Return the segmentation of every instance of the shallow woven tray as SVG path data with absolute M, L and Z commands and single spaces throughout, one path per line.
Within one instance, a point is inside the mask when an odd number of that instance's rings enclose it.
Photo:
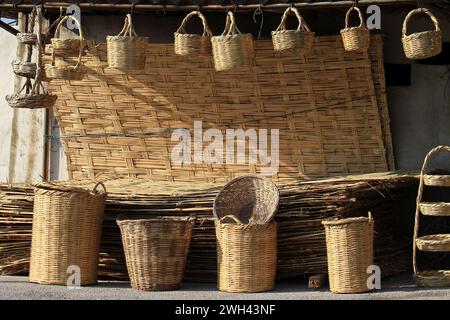
M 416 243 L 419 250 L 423 251 L 434 252 L 450 252 L 450 234 L 436 234 L 434 235 L 427 235 L 416 239 Z
M 422 202 L 418 205 L 420 206 L 420 210 L 423 215 L 432 216 L 450 216 L 450 203 L 444 202 Z
M 441 287 L 450 286 L 450 270 L 434 270 L 432 271 L 423 271 L 419 272 L 414 275 L 414 279 L 416 283 L 418 286 L 422 286 Z
M 423 177 L 424 184 L 428 186 L 448 187 L 450 187 L 450 175 L 437 175 L 425 174 Z

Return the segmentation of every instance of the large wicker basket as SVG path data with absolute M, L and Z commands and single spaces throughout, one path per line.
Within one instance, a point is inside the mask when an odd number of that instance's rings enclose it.
M 83 33 L 80 22 L 76 18 L 72 16 L 64 16 L 59 22 L 56 27 L 55 32 L 54 38 L 51 39 L 52 48 L 55 53 L 64 55 L 70 52 L 77 52 L 80 50 L 83 55 L 86 44 L 86 40 L 84 38 Z M 69 20 L 70 18 L 77 25 L 79 33 L 79 38 L 61 38 L 60 33 L 64 23 Z
M 247 175 L 236 178 L 226 184 L 216 196 L 213 207 L 213 213 L 216 219 L 219 220 L 224 217 L 230 215 L 236 216 L 242 223 L 249 224 L 264 224 L 270 221 L 275 214 L 278 207 L 279 199 L 279 192 L 277 186 L 270 180 L 266 178 L 258 176 Z
M 426 59 L 440 54 L 442 50 L 442 33 L 440 29 L 438 20 L 429 9 L 423 8 L 417 8 L 419 9 L 412 10 L 406 17 L 403 24 L 402 35 L 402 41 L 405 54 L 408 59 Z M 420 32 L 407 35 L 407 30 L 408 24 L 413 15 L 419 14 L 420 13 L 424 13 L 429 16 L 435 26 L 435 30 Z
M 267 224 L 257 225 L 242 224 L 235 216 L 227 216 L 215 222 L 217 245 L 218 277 L 218 289 L 222 291 L 231 292 L 258 292 L 269 291 L 273 289 L 275 284 L 277 252 L 277 224 L 273 220 Z
M 124 26 L 120 33 L 116 36 L 107 36 L 107 55 L 109 67 L 125 70 L 143 69 L 145 65 L 146 51 L 148 40 L 146 37 L 138 37 L 134 29 L 132 22 L 132 18 L 130 14 L 127 14 L 125 20 Z
M 203 14 L 198 11 L 193 11 L 186 16 L 183 20 L 178 30 L 174 34 L 174 50 L 176 54 L 181 55 L 207 55 L 211 53 L 211 44 L 210 40 L 212 35 L 212 33 L 208 26 L 206 19 Z M 197 16 L 201 19 L 203 26 L 203 34 L 200 35 L 196 34 L 188 34 L 185 29 L 187 23 L 193 16 Z
M 309 53 L 312 47 L 314 39 L 314 32 L 311 32 L 306 22 L 295 7 L 288 7 L 284 13 L 280 24 L 276 30 L 272 32 L 272 40 L 275 51 L 290 51 L 297 52 L 304 55 Z M 294 14 L 298 21 L 298 26 L 296 30 L 286 30 L 286 21 L 289 15 L 290 14 Z
M 253 45 L 253 38 L 251 34 L 242 34 L 236 25 L 235 19 L 232 11 L 228 11 L 225 29 L 221 36 L 215 36 L 211 38 L 213 57 L 215 69 L 217 71 L 222 71 L 234 69 L 240 67 L 251 66 L 254 58 Z
M 363 217 L 332 220 L 326 220 L 321 223 L 325 226 L 329 280 L 330 290 L 335 293 L 357 293 L 369 291 L 367 283 L 368 276 L 367 271 L 368 267 L 373 264 L 373 233 L 374 223 L 369 213 L 369 218 Z
M 29 281 L 44 284 L 68 285 L 68 268 L 72 266 L 79 267 L 80 273 L 80 285 L 88 285 L 97 283 L 97 273 L 101 232 L 106 195 L 106 191 L 102 183 L 98 183 L 91 192 L 85 189 L 52 185 L 48 183 L 37 184 L 35 190 L 32 241 Z M 101 192 L 97 190 L 99 185 L 104 188 Z
M 370 32 L 365 25 L 364 18 L 361 11 L 358 7 L 353 6 L 347 11 L 345 19 L 345 28 L 340 31 L 345 51 L 361 51 L 368 50 L 370 43 Z M 360 23 L 357 27 L 349 27 L 349 23 L 350 15 L 353 11 L 357 11 L 359 17 Z
M 169 217 L 165 218 L 128 219 L 120 218 L 116 221 L 120 227 L 126 259 L 127 267 L 133 289 L 150 291 L 173 290 L 178 289 L 182 281 L 193 228 L 195 221 L 195 217 L 184 218 Z

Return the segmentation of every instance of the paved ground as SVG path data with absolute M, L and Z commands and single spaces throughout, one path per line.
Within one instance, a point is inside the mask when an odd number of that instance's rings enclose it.
M 89 300 L 106 299 L 140 300 L 145 299 L 196 300 L 198 299 L 211 300 L 244 299 L 252 299 L 295 300 L 300 299 L 304 300 L 341 299 L 441 299 L 450 300 L 450 288 L 440 289 L 419 288 L 414 285 L 409 274 L 387 279 L 382 282 L 382 290 L 373 293 L 345 295 L 332 294 L 326 289 L 314 290 L 308 289 L 303 279 L 284 281 L 279 282 L 273 292 L 250 294 L 234 294 L 217 292 L 215 284 L 184 283 L 181 289 L 176 291 L 156 292 L 141 292 L 132 290 L 127 282 L 102 281 L 96 286 L 83 287 L 79 289 L 69 289 L 63 286 L 55 286 L 41 285 L 28 283 L 27 277 L 0 276 L 0 300 L 11 299 L 85 299 Z

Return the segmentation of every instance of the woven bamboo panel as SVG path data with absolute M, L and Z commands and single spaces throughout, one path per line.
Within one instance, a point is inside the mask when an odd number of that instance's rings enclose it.
M 48 89 L 58 96 L 55 114 L 61 128 L 71 178 L 90 178 L 111 175 L 136 177 L 149 176 L 156 180 L 185 181 L 222 181 L 244 174 L 260 173 L 261 166 L 250 164 L 203 164 L 177 165 L 170 162 L 170 152 L 176 143 L 169 138 L 173 129 L 187 128 L 193 131 L 194 120 L 203 120 L 203 131 L 212 127 L 222 129 L 231 128 L 280 129 L 280 171 L 272 178 L 328 176 L 342 174 L 386 171 L 391 168 L 389 153 L 392 149 L 383 86 L 384 75 L 382 67 L 381 36 L 374 36 L 370 53 L 345 53 L 339 36 L 317 37 L 311 54 L 305 61 L 297 55 L 279 55 L 274 52 L 270 41 L 256 41 L 255 47 L 256 59 L 253 68 L 218 73 L 214 71 L 211 60 L 200 57 L 179 57 L 173 53 L 173 46 L 169 44 L 148 45 L 146 68 L 130 75 L 106 66 L 106 45 L 91 46 L 84 62 L 88 72 L 83 81 L 53 80 Z

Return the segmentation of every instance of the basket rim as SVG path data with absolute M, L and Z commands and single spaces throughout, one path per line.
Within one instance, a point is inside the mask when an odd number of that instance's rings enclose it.
M 8 101 L 12 99 L 19 99 L 23 100 L 27 99 L 35 99 L 35 98 L 40 96 L 49 98 L 56 101 L 57 97 L 56 95 L 52 95 L 43 93 L 35 94 L 37 93 L 30 93 L 26 94 L 17 93 L 10 95 L 6 95 L 6 100 Z
M 335 218 L 324 220 L 321 223 L 325 226 L 329 226 L 340 225 L 356 223 L 365 223 L 369 222 L 370 224 L 374 220 L 368 217 L 349 217 L 351 218 L 338 219 L 340 218 Z
M 413 275 L 413 276 L 421 279 L 425 279 L 429 280 L 430 278 L 435 279 L 441 278 L 445 278 L 449 277 L 450 279 L 450 270 L 444 270 L 442 269 L 438 270 L 433 270 L 419 271 Z
M 182 33 L 174 32 L 174 37 L 178 37 L 195 38 L 203 38 L 208 39 L 212 38 L 212 36 L 199 34 L 194 34 Z
M 450 234 L 434 234 L 430 235 L 427 235 L 419 237 L 415 240 L 418 242 L 425 243 L 434 243 L 445 244 L 450 243 Z
M 276 35 L 288 33 L 299 34 L 307 34 L 314 35 L 315 33 L 314 31 L 300 30 L 288 29 L 290 30 L 279 30 L 277 31 L 275 30 L 271 32 L 272 35 Z
M 140 41 L 146 42 L 149 41 L 149 37 L 143 37 L 139 36 L 135 37 L 125 36 L 120 36 L 114 35 L 116 36 L 107 36 L 106 39 L 108 41 L 127 41 L 131 40 Z
M 218 42 L 225 41 L 230 39 L 241 38 L 246 37 L 253 38 L 253 35 L 250 33 L 243 33 L 239 34 L 221 35 L 216 36 L 212 36 L 211 39 L 212 42 Z
M 403 35 L 402 37 L 402 41 L 403 39 L 407 40 L 415 38 L 419 36 L 430 34 L 442 35 L 442 31 L 440 30 L 428 30 L 426 31 L 416 32 L 409 35 Z
M 53 182 L 41 182 L 34 184 L 35 193 L 40 191 L 42 192 L 49 191 L 58 192 L 66 194 L 69 193 L 75 193 L 86 194 L 96 196 L 106 196 L 106 193 L 93 191 L 93 190 L 77 186 L 60 185 L 52 183 Z
M 341 35 L 343 33 L 344 33 L 352 31 L 361 31 L 370 35 L 370 29 L 364 26 L 356 26 L 354 27 L 344 28 L 340 30 Z
M 421 208 L 422 206 L 430 208 L 431 207 L 435 208 L 436 207 L 450 207 L 450 202 L 420 202 L 419 205 Z

